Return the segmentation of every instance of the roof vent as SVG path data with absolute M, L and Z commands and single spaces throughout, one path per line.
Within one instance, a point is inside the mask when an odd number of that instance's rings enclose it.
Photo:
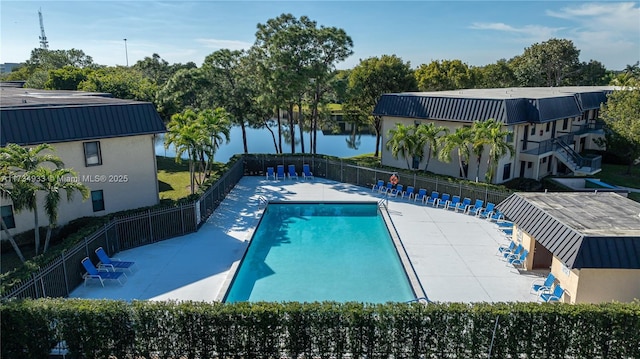
M 27 103 L 27 100 L 26 99 L 22 99 L 22 103 Z

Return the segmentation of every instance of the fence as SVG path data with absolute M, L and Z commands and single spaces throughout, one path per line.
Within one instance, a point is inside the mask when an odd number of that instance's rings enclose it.
M 82 283 L 84 270 L 80 264 L 83 257 L 89 257 L 96 263 L 95 248 L 102 247 L 110 254 L 194 232 L 213 212 L 229 192 L 245 174 L 252 175 L 264 174 L 265 168 L 294 164 L 299 171 L 303 164 L 309 164 L 314 176 L 370 188 L 380 178 L 387 178 L 394 172 L 390 171 L 357 166 L 341 160 L 329 159 L 322 156 L 304 155 L 295 156 L 277 155 L 244 155 L 242 159 L 233 164 L 230 169 L 195 201 L 172 207 L 153 209 L 117 218 L 110 222 L 42 268 L 32 274 L 31 278 L 15 286 L 2 298 L 13 298 L 67 297 L 75 287 Z M 486 202 L 499 203 L 511 193 L 504 191 L 497 191 L 482 187 L 456 183 L 441 179 L 422 176 L 415 173 L 411 175 L 401 174 L 401 183 L 419 188 L 475 199 L 482 199 Z
M 347 183 L 369 188 L 380 179 L 387 180 L 394 171 L 358 166 L 343 160 L 331 159 L 321 156 L 304 155 L 292 156 L 263 154 L 265 155 L 245 155 L 245 173 L 263 173 L 267 167 L 285 166 L 285 174 L 287 165 L 294 164 L 299 171 L 303 164 L 309 164 L 314 176 L 322 177 L 340 182 Z M 400 173 L 400 183 L 405 186 L 413 186 L 417 190 L 421 188 L 427 189 L 429 193 L 433 191 L 474 199 L 481 199 L 485 202 L 498 203 L 507 198 L 512 192 L 491 189 L 487 186 L 471 185 L 436 177 L 429 177 L 414 173 Z
M 90 257 L 95 264 L 97 260 L 94 250 L 102 246 L 109 255 L 121 251 L 183 235 L 197 231 L 198 227 L 215 209 L 226 195 L 240 179 L 243 175 L 243 161 L 237 161 L 224 175 L 195 201 L 172 207 L 152 209 L 130 215 L 119 217 L 114 219 L 70 249 L 64 252 L 56 259 L 32 274 L 31 278 L 15 286 L 2 298 L 22 298 L 65 297 L 69 295 L 71 291 L 83 282 L 84 271 L 80 263 L 83 258 Z

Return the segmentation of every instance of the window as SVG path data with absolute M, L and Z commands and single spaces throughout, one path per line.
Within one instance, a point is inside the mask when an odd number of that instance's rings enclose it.
M 527 168 L 532 168 L 532 166 L 533 162 L 527 162 Z
M 564 130 L 566 130 L 568 126 L 568 118 L 564 118 L 566 119 L 563 119 L 563 123 L 562 128 Z
M 546 127 L 546 132 L 549 132 L 550 131 L 550 127 L 551 123 L 549 122 L 547 122 Z
M 418 169 L 420 164 L 420 158 L 416 156 L 413 156 L 412 159 L 412 168 L 414 169 Z
M 94 212 L 101 211 L 105 209 L 104 202 L 103 194 L 103 190 L 97 190 L 95 191 L 91 191 L 91 198 L 93 206 L 93 210 Z
M 510 178 L 511 174 L 511 163 L 508 163 L 504 165 L 503 172 L 502 181 L 507 180 Z
M 545 158 L 542 158 L 542 163 L 546 163 L 547 161 L 547 157 L 543 157 Z
M 4 223 L 7 229 L 15 228 L 15 220 L 14 218 L 12 205 L 6 205 L 0 207 L 1 208 L 1 212 L 2 220 Z
M 91 166 L 101 165 L 102 163 L 100 148 L 100 144 L 99 141 L 94 141 L 92 142 L 87 142 L 83 143 L 84 146 L 85 160 L 86 167 Z
M 536 126 L 534 124 L 531 128 L 531 133 L 529 134 L 533 136 L 534 135 L 535 135 Z
M 506 137 L 506 142 L 511 143 L 513 143 L 514 138 L 513 133 L 514 132 L 509 132 L 509 133 Z

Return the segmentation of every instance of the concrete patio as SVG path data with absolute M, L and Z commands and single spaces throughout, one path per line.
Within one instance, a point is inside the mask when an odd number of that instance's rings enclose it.
M 273 200 L 336 201 L 377 201 L 383 196 L 366 188 L 317 178 L 313 181 L 291 180 L 280 181 L 266 180 L 262 177 L 244 176 L 198 232 L 121 252 L 116 255 L 119 259 L 137 262 L 138 270 L 128 276 L 127 282 L 123 285 L 108 283 L 103 287 L 97 282 L 78 287 L 70 296 L 77 298 L 100 298 L 129 300 L 174 300 L 215 301 L 224 296 L 223 289 L 232 277 L 231 268 L 237 266 L 243 255 L 262 212 L 259 202 L 260 196 Z M 388 203 L 389 213 L 424 290 L 431 301 L 446 302 L 479 302 L 536 301 L 537 297 L 529 292 L 533 280 L 541 277 L 536 273 L 520 272 L 495 255 L 497 247 L 507 242 L 495 224 L 479 218 L 425 206 L 405 199 L 391 198 Z

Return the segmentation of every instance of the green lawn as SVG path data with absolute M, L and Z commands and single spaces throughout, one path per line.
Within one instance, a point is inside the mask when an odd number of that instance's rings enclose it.
M 171 199 L 176 200 L 188 196 L 190 193 L 190 185 L 188 161 L 186 160 L 179 164 L 175 162 L 175 158 L 171 157 L 157 156 L 158 181 L 159 185 L 159 193 L 160 199 Z
M 624 165 L 604 164 L 602 166 L 602 171 L 593 177 L 599 178 L 604 182 L 613 185 L 640 189 L 640 165 L 632 166 L 630 173 L 627 174 L 628 166 Z M 631 192 L 628 197 L 640 203 L 640 192 Z

